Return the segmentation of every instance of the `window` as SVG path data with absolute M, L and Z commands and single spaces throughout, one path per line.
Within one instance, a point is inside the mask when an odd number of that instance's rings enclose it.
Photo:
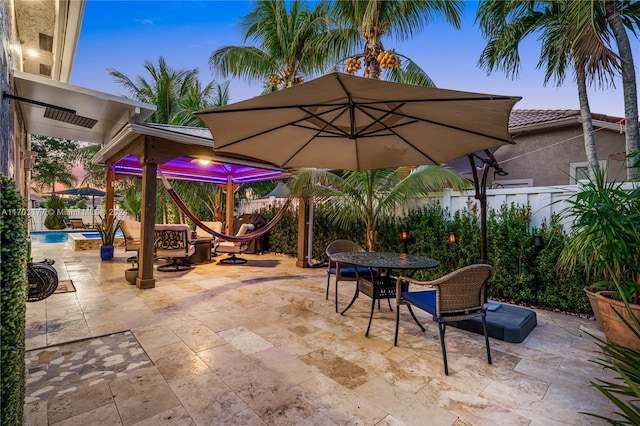
M 520 188 L 525 187 L 533 187 L 533 179 L 529 178 L 530 179 L 521 179 L 499 180 L 494 180 L 492 184 L 492 189 Z
M 574 184 L 579 182 L 589 180 L 589 167 L 587 162 L 571 162 L 570 165 L 570 173 L 569 184 Z M 607 166 L 605 161 L 599 161 L 600 168 L 603 169 Z

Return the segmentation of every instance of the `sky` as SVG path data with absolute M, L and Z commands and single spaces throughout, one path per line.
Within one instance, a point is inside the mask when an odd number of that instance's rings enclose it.
M 129 95 L 107 72 L 108 68 L 116 69 L 132 79 L 139 75 L 149 77 L 143 66 L 146 60 L 156 64 L 160 55 L 175 69 L 199 69 L 200 80 L 205 83 L 225 80 L 209 70 L 208 60 L 212 52 L 224 46 L 256 45 L 250 41 L 245 44 L 239 22 L 251 9 L 251 3 L 243 0 L 229 1 L 210 0 L 206 1 L 187 0 L 179 1 L 129 1 L 87 0 L 75 61 L 70 82 L 76 85 L 117 95 Z M 563 85 L 558 88 L 553 81 L 544 86 L 544 73 L 536 69 L 540 47 L 534 36 L 521 45 L 522 68 L 518 79 L 511 80 L 498 70 L 489 75 L 476 65 L 486 43 L 474 21 L 477 2 L 467 2 L 461 30 L 457 30 L 438 18 L 412 40 L 400 43 L 388 38 L 383 39 L 384 46 L 410 58 L 424 69 L 439 88 L 522 97 L 514 109 L 579 109 L 577 89 L 572 76 L 568 76 Z M 617 77 L 614 88 L 589 90 L 589 99 L 592 113 L 600 113 L 624 118 L 624 107 L 621 81 Z M 261 94 L 262 85 L 258 83 L 251 84 L 237 79 L 230 79 L 230 104 Z M 633 37 L 632 43 L 637 70 L 640 59 L 640 43 Z

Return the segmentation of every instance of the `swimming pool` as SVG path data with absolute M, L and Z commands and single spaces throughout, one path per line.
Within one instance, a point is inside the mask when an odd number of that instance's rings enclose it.
M 100 238 L 99 232 L 89 232 L 85 231 L 34 231 L 30 233 L 32 242 L 38 244 L 43 244 L 66 243 L 68 239 L 68 235 L 72 233 L 81 233 L 85 238 L 94 239 Z M 119 229 L 116 234 L 116 238 L 124 236 Z

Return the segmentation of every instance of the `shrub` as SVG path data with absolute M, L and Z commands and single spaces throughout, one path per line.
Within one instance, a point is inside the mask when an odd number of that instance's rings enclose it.
M 11 425 L 22 424 L 23 409 L 25 393 L 25 322 L 27 281 L 26 276 L 27 247 L 26 216 L 22 213 L 26 208 L 26 202 L 19 192 L 14 182 L 4 176 L 0 176 L 0 204 L 1 208 L 0 223 L 0 280 L 2 284 L 0 302 L 1 322 L 0 345 L 0 389 L 0 401 L 2 425 Z
M 527 206 L 512 204 L 488 212 L 487 260 L 496 267 L 496 277 L 488 284 L 489 297 L 567 311 L 590 313 L 591 309 L 583 290 L 583 273 L 578 270 L 568 273 L 559 270 L 556 266 L 559 254 L 564 246 L 567 237 L 556 217 L 539 228 L 531 229 L 530 210 Z M 468 207 L 457 211 L 453 216 L 437 202 L 411 211 L 404 217 L 379 218 L 378 242 L 381 251 L 405 252 L 400 236 L 401 229 L 409 230 L 411 237 L 407 247 L 409 253 L 430 257 L 438 260 L 440 264 L 437 268 L 417 271 L 414 278 L 424 280 L 434 279 L 461 267 L 480 261 L 480 218 L 476 203 L 471 201 Z M 313 256 L 316 261 L 327 262 L 324 250 L 331 241 L 338 239 L 348 239 L 365 246 L 365 225 L 358 225 L 345 229 L 338 228 L 327 219 L 329 206 L 316 205 L 314 212 Z M 296 256 L 297 251 L 297 211 L 291 210 L 269 234 L 270 251 Z M 533 246 L 533 234 L 541 234 L 545 246 L 539 250 Z M 458 235 L 458 244 L 447 243 L 447 237 L 450 230 Z M 261 212 L 268 221 L 273 217 L 278 209 L 272 208 Z
M 44 224 L 47 229 L 53 230 L 60 229 L 64 229 L 66 226 L 64 222 L 65 214 L 63 213 L 66 207 L 64 202 L 59 196 L 52 195 L 47 201 L 47 215 L 45 219 Z

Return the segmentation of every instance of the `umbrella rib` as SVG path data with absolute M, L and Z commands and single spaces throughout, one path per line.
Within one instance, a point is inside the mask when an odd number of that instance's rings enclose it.
M 405 104 L 401 104 L 388 111 L 380 109 L 379 111 L 386 113 L 378 119 L 364 109 L 359 106 L 361 105 L 356 105 L 357 108 L 366 115 L 370 117 L 373 121 L 362 129 L 357 133 L 355 131 L 355 117 L 352 117 L 352 136 L 357 137 L 367 135 L 366 130 L 372 127 L 376 123 L 381 125 L 385 129 L 389 129 L 390 127 L 381 121 L 394 114 L 396 110 L 403 106 Z M 369 133 L 368 134 L 374 133 L 376 131 Z
M 400 112 L 395 112 L 394 114 L 402 117 L 411 119 L 426 123 L 433 124 L 439 126 L 444 127 L 455 130 L 474 135 L 479 136 L 485 137 L 490 139 L 513 144 L 512 140 L 497 137 L 483 133 L 478 132 L 447 124 L 407 114 Z M 380 112 L 385 112 L 385 109 L 376 108 L 369 105 L 365 107 Z
M 333 121 L 337 120 L 341 116 L 343 115 L 347 107 L 343 104 L 341 104 L 340 107 L 325 111 L 321 114 L 317 114 L 307 110 L 305 107 L 299 107 L 299 109 L 324 123 L 326 125 L 321 130 L 321 131 L 339 135 L 343 136 L 350 137 L 349 133 L 345 131 L 334 125 L 333 126 Z M 321 116 L 336 111 L 340 110 L 340 109 L 344 110 L 338 114 L 331 122 L 326 120 Z M 329 132 L 325 129 L 329 126 L 335 130 L 339 133 Z M 294 125 L 305 128 L 309 128 L 301 125 L 295 124 Z M 308 121 L 308 117 L 304 119 Z
M 287 160 L 283 162 L 283 166 L 281 167 L 286 167 L 287 163 L 302 151 L 311 141 L 317 137 L 319 137 L 320 133 L 324 132 L 327 126 L 333 127 L 340 131 L 340 129 L 335 127 L 331 122 L 328 122 L 320 117 L 314 114 L 313 115 L 320 120 L 326 124 L 323 128 L 317 130 L 317 132 L 309 139 L 296 150 Z M 334 121 L 341 116 L 345 112 L 343 111 L 334 118 Z M 304 112 L 308 112 L 301 108 Z M 337 110 L 338 108 L 334 109 Z M 357 143 L 356 148 L 357 150 Z M 302 127 L 304 126 L 299 126 Z
M 311 117 L 304 117 L 299 119 L 284 123 L 278 126 L 273 127 L 257 133 L 252 134 L 228 143 L 224 145 L 226 147 L 240 143 L 253 138 L 267 134 L 288 126 L 292 126 L 305 127 L 298 124 L 300 122 L 308 120 Z M 298 109 L 317 118 L 325 123 L 330 124 L 324 120 L 320 117 L 302 108 L 304 107 L 297 107 Z M 325 111 L 324 114 L 338 110 L 344 107 L 344 105 L 338 105 L 338 107 L 328 111 Z M 215 137 L 214 139 L 214 150 L 215 148 Z

